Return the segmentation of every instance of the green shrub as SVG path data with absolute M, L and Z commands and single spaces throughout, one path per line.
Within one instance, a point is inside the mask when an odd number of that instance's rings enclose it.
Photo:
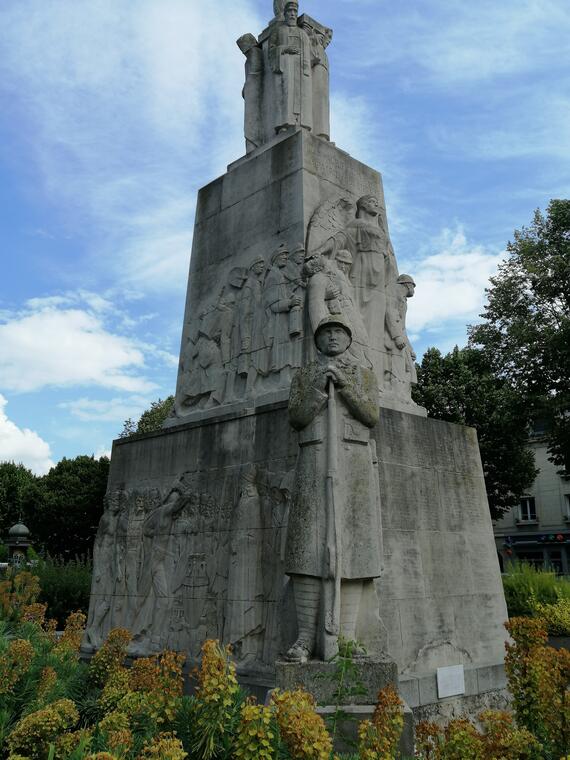
M 503 582 L 509 617 L 528 616 L 533 616 L 533 599 L 540 604 L 554 604 L 560 599 L 570 599 L 570 581 L 557 577 L 554 572 L 536 568 L 528 563 L 513 563 L 509 568 L 507 574 L 503 576 Z
M 88 612 L 92 570 L 91 561 L 78 558 L 75 560 L 66 562 L 61 559 L 48 558 L 40 561 L 32 569 L 34 575 L 38 577 L 41 589 L 39 601 L 47 604 L 47 617 L 56 619 L 58 623 L 58 628 L 61 628 L 70 614 L 77 611 Z

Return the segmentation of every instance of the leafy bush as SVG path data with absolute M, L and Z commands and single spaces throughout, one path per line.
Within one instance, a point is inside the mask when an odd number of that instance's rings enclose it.
M 557 577 L 554 572 L 536 568 L 528 563 L 514 563 L 509 567 L 509 571 L 503 578 L 503 582 L 509 617 L 532 616 L 534 612 L 532 599 L 541 604 L 554 604 L 560 599 L 570 599 L 570 581 Z
M 55 623 L 45 619 L 46 606 L 36 602 L 37 579 L 25 572 L 8 579 L 0 614 L 0 760 L 18 760 L 226 760 L 341 760 L 333 755 L 333 741 L 311 695 L 301 689 L 287 692 L 274 691 L 268 706 L 261 706 L 240 691 L 229 649 L 212 640 L 204 643 L 196 693 L 193 697 L 183 696 L 183 655 L 170 652 L 139 660 L 131 669 L 125 665 L 130 633 L 116 628 L 88 665 L 79 660 L 79 647 L 86 617 L 80 612 L 69 616 L 63 637 L 55 637 Z M 507 625 L 514 643 L 508 644 L 506 666 L 516 717 L 504 712 L 488 711 L 479 716 L 479 727 L 464 719 L 453 720 L 445 729 L 430 723 L 418 725 L 416 757 L 430 760 L 558 760 L 570 744 L 570 652 L 545 647 L 546 633 L 539 619 L 516 618 Z M 358 760 L 394 760 L 403 725 L 401 703 L 396 691 L 388 687 L 378 694 L 378 704 L 372 720 L 361 724 Z
M 557 602 L 553 604 L 543 604 L 533 599 L 531 600 L 534 614 L 542 621 L 549 635 L 556 636 L 570 636 L 570 599 L 563 598 L 559 598 Z
M 38 577 L 41 591 L 38 599 L 47 605 L 47 615 L 57 621 L 58 627 L 62 627 L 65 621 L 73 611 L 81 611 L 87 615 L 88 610 L 91 585 L 92 567 L 90 560 L 78 558 L 67 562 L 62 559 L 49 558 L 41 560 L 33 567 L 33 574 Z

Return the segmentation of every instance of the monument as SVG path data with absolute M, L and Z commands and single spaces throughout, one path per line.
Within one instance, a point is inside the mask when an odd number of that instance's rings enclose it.
M 372 692 L 381 680 L 397 682 L 402 695 L 418 715 L 477 708 L 502 699 L 505 605 L 475 431 L 432 420 L 412 401 L 416 357 L 405 327 L 408 305 L 416 286 L 411 275 L 400 274 L 390 236 L 380 173 L 351 157 L 330 141 L 328 48 L 333 32 L 307 15 L 298 15 L 298 2 L 275 0 L 274 17 L 261 35 L 245 34 L 237 42 L 245 57 L 245 155 L 199 192 L 174 410 L 161 431 L 114 442 L 105 512 L 96 539 L 92 593 L 84 651 L 94 651 L 113 627 L 131 629 L 133 657 L 168 649 L 184 650 L 195 664 L 206 637 L 232 644 L 241 682 L 258 692 L 310 678 L 337 651 L 341 637 L 358 642 L 354 651 Z M 462 679 L 444 687 L 448 667 L 461 670 Z

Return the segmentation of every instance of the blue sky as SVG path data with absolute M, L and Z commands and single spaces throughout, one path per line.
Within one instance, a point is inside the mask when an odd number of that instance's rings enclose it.
M 136 417 L 154 400 L 174 391 L 197 190 L 244 153 L 242 135 L 243 58 L 234 41 L 245 32 L 259 33 L 271 16 L 271 0 L 0 0 L 0 20 L 0 459 L 21 461 L 40 474 L 64 456 L 107 452 L 127 416 Z M 332 72 L 332 137 L 339 146 L 383 173 L 391 232 L 401 270 L 411 272 L 418 282 L 417 296 L 410 308 L 409 327 L 419 354 L 432 344 L 445 351 L 465 342 L 466 326 L 480 314 L 488 278 L 495 270 L 514 229 L 530 222 L 535 208 L 544 208 L 552 197 L 568 197 L 570 184 L 570 4 L 565 0 L 409 0 L 398 4 L 385 0 L 306 0 L 300 8 L 336 30 L 330 53 Z

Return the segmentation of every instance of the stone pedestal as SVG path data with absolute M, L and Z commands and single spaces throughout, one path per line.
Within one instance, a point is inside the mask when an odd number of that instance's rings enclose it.
M 261 693 L 276 682 L 276 665 L 296 637 L 293 602 L 282 560 L 292 476 L 297 454 L 297 437 L 288 424 L 285 402 L 208 420 L 200 420 L 114 444 L 109 481 L 109 496 L 119 495 L 127 509 L 102 567 L 95 567 L 109 580 L 106 586 L 94 584 L 90 612 L 91 627 L 102 610 L 94 636 L 97 642 L 113 627 L 123 626 L 136 633 L 140 655 L 166 648 L 185 650 L 197 664 L 202 642 L 207 636 L 234 643 L 240 677 Z M 437 667 L 464 664 L 467 698 L 502 690 L 506 611 L 476 436 L 474 430 L 390 410 L 383 410 L 375 434 L 378 455 L 385 551 L 385 575 L 376 583 L 377 597 L 366 602 L 361 626 L 381 643 L 398 668 L 401 693 L 413 709 L 440 704 L 436 682 Z M 184 511 L 172 521 L 164 561 L 157 564 L 151 538 L 143 539 L 143 521 L 184 473 L 188 500 Z M 256 497 L 240 498 L 254 466 Z M 126 561 L 126 573 L 116 574 L 117 562 Z M 142 568 L 152 569 L 154 581 L 140 572 Z M 258 568 L 248 560 L 260 557 Z M 167 586 L 159 586 L 160 577 L 166 577 Z
M 378 692 L 386 686 L 391 685 L 398 689 L 398 669 L 396 663 L 386 656 L 352 662 L 356 670 L 351 676 L 343 675 L 343 690 L 348 691 L 357 685 L 359 692 L 345 697 L 342 704 L 337 704 L 335 693 L 339 687 L 339 664 L 335 662 L 317 662 L 313 661 L 300 665 L 283 662 L 276 662 L 276 685 L 280 690 L 293 690 L 300 687 L 312 694 L 319 705 L 317 712 L 329 723 L 331 718 L 340 710 L 344 716 L 338 722 L 334 748 L 336 752 L 351 752 L 358 740 L 358 726 L 361 721 L 372 719 Z M 412 757 L 414 750 L 414 718 L 411 710 L 407 704 L 404 704 L 404 730 L 399 749 L 403 756 Z
M 293 690 L 300 687 L 312 694 L 320 705 L 334 705 L 334 694 L 338 687 L 338 678 L 335 678 L 339 671 L 340 664 L 334 661 L 330 662 L 310 661 L 303 664 L 294 664 L 279 660 L 276 664 L 276 686 L 283 690 Z M 343 703 L 347 705 L 369 705 L 375 702 L 379 691 L 389 685 L 398 686 L 398 669 L 396 663 L 390 658 L 386 656 L 353 661 L 352 665 L 357 669 L 353 676 L 345 676 L 342 687 L 348 690 L 357 685 L 362 687 L 362 693 L 357 693 L 346 698 Z

